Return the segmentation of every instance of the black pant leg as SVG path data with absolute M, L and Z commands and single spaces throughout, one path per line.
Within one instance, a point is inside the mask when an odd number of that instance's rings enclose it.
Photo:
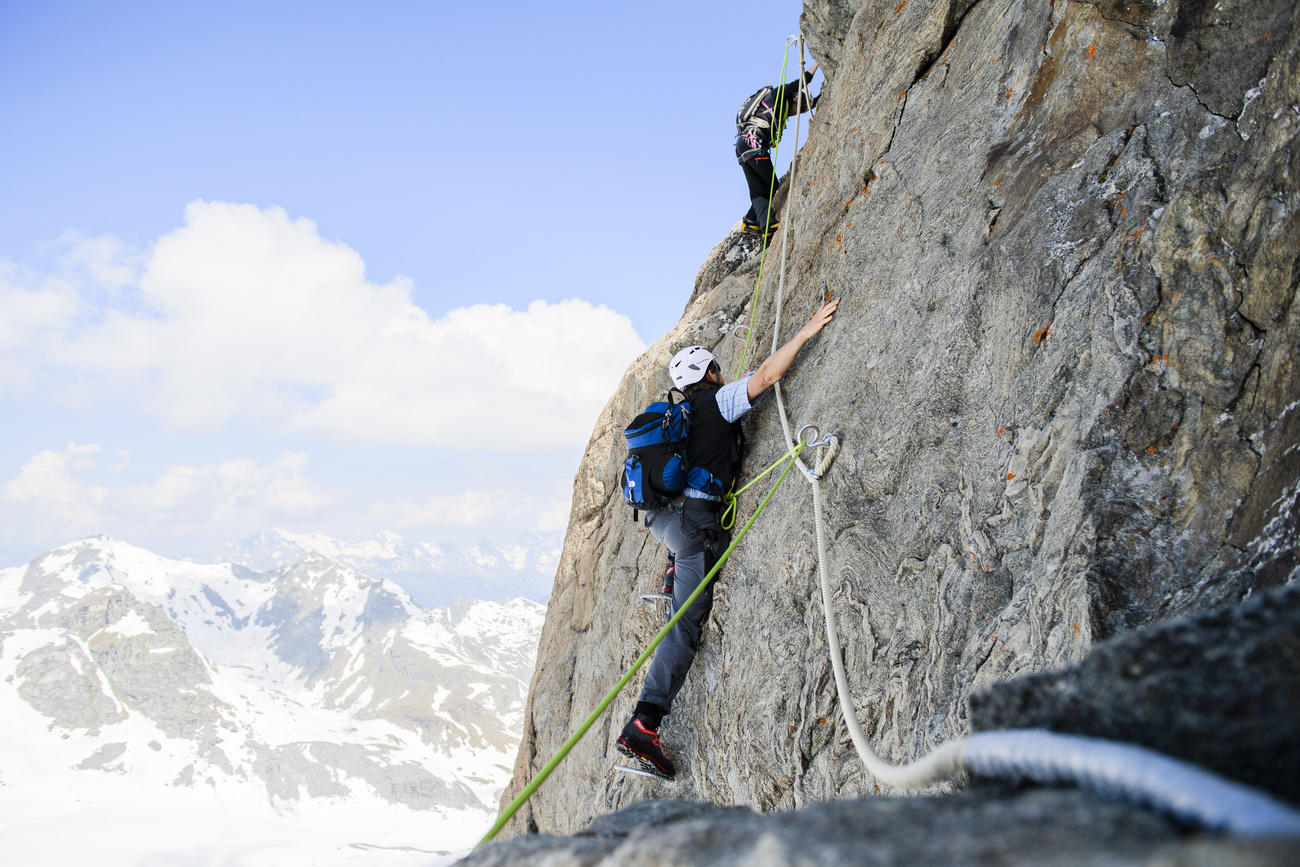
M 770 213 L 770 194 L 774 193 L 775 187 L 774 173 L 769 151 L 762 151 L 741 161 L 742 169 L 744 173 L 752 206 L 746 216 L 746 220 L 762 227 L 766 228 L 774 217 Z

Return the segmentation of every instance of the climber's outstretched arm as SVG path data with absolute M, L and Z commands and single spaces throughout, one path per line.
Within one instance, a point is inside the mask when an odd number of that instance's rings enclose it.
M 790 367 L 798 353 L 805 343 L 820 331 L 833 317 L 841 299 L 837 298 L 822 305 L 792 339 L 782 346 L 763 362 L 748 381 L 746 389 L 748 398 L 752 402 L 764 391 L 778 381 Z

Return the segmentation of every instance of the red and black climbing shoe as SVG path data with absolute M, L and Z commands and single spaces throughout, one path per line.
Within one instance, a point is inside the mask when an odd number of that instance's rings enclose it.
M 639 715 L 635 715 L 625 726 L 615 744 L 618 751 L 633 760 L 643 771 L 664 779 L 672 779 L 675 775 L 675 767 L 662 751 L 657 732 L 647 727 Z

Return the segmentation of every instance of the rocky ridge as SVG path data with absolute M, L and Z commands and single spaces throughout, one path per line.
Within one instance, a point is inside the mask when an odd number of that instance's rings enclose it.
M 793 180 L 783 192 L 783 240 L 790 245 L 782 340 L 830 293 L 844 298 L 836 321 L 805 350 L 784 384 L 792 420 L 839 432 L 844 447 L 824 483 L 835 606 L 858 719 L 885 759 L 905 762 L 972 728 L 972 693 L 1012 678 L 1080 663 L 1096 643 L 1218 607 L 1296 580 L 1300 469 L 1298 256 L 1300 241 L 1300 35 L 1295 4 L 1279 0 L 876 2 L 808 0 L 801 25 L 828 78 Z M 700 654 L 662 734 L 681 771 L 673 796 L 774 812 L 880 791 L 861 771 L 840 722 L 821 623 L 807 489 L 792 478 L 726 566 Z M 731 336 L 747 318 L 759 262 L 732 231 L 705 263 L 681 322 L 633 364 L 599 419 L 575 481 L 573 511 L 540 646 L 510 798 L 537 771 L 640 651 L 659 623 L 633 600 L 663 571 L 664 555 L 618 500 L 622 423 L 666 387 L 662 372 L 673 351 L 691 341 L 713 346 L 729 376 L 739 363 L 743 345 Z M 610 775 L 613 737 L 635 698 L 636 681 L 506 830 L 567 834 L 654 791 L 653 785 Z M 750 473 L 785 451 L 771 405 L 748 423 Z M 771 343 L 775 268 L 767 267 L 754 336 L 760 356 Z M 1298 661 L 1290 652 L 1271 660 L 1294 674 Z M 753 510 L 761 491 L 741 497 L 741 515 Z

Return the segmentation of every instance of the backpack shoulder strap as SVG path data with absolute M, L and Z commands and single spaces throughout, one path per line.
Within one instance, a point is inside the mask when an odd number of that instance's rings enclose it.
M 769 126 L 771 122 L 770 113 L 774 105 L 765 105 L 764 101 L 773 102 L 775 90 L 771 85 L 765 85 L 745 100 L 737 114 L 736 123 L 738 129 L 757 120 L 764 127 Z M 761 117 L 766 111 L 769 117 Z

